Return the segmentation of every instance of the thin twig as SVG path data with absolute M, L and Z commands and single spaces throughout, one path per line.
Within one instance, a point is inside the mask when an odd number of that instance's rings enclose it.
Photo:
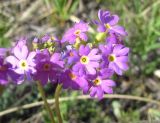
M 142 97 L 127 95 L 113 94 L 109 94 L 111 95 L 105 95 L 104 98 L 117 99 L 126 99 L 140 101 L 144 102 L 148 102 L 159 105 L 160 107 L 160 101 L 154 100 L 150 98 L 146 97 Z M 27 109 L 39 106 L 44 105 L 43 101 L 38 101 L 40 102 L 36 102 L 20 106 L 11 108 L 3 111 L 1 112 L 0 113 L 0 117 L 1 117 L 10 113 L 16 112 L 16 111 L 20 110 Z M 90 96 L 88 95 L 79 95 L 81 96 L 73 97 L 63 97 L 58 100 L 61 102 L 68 101 L 76 99 L 77 100 L 90 99 Z M 54 99 L 50 99 L 46 101 L 50 104 L 54 104 L 55 102 L 55 100 Z

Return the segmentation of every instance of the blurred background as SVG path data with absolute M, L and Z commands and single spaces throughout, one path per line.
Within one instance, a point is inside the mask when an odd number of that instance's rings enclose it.
M 130 55 L 130 69 L 121 77 L 116 77 L 117 87 L 113 90 L 117 94 L 133 95 L 143 97 L 152 98 L 155 100 L 160 100 L 160 0 L 0 0 L 0 47 L 9 47 L 21 37 L 27 37 L 31 42 L 35 36 L 42 36 L 47 33 L 50 34 L 54 34 L 61 38 L 66 29 L 68 29 L 73 23 L 76 17 L 89 22 L 94 19 L 97 19 L 97 13 L 99 9 L 108 10 L 115 14 L 118 14 L 120 18 L 120 24 L 125 27 L 129 34 L 125 41 L 126 46 L 130 47 L 131 50 Z M 60 97 L 73 97 L 71 100 L 60 103 L 61 112 L 63 117 L 64 123 L 109 123 L 113 122 L 128 123 L 135 123 L 147 120 L 160 121 L 160 106 L 150 103 L 138 101 L 119 99 L 104 99 L 100 101 L 92 99 L 75 100 L 74 97 L 82 93 L 67 90 L 63 90 Z M 27 83 L 17 86 L 11 84 L 6 87 L 2 87 L 4 90 L 0 97 L 0 112 L 10 108 L 39 101 L 41 100 L 41 98 L 34 83 Z M 37 106 L 39 107 L 34 107 L 4 115 L 0 117 L 0 123 L 50 123 L 49 118 L 43 106 Z M 55 86 L 48 84 L 45 88 L 48 100 L 49 99 L 53 98 L 53 94 L 55 90 Z

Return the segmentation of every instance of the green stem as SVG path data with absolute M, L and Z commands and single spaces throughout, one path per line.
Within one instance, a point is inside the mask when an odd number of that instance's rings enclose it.
M 53 115 L 52 110 L 51 110 L 46 98 L 45 93 L 43 89 L 42 84 L 38 81 L 36 81 L 38 86 L 38 89 L 41 94 L 42 98 L 44 102 L 44 104 L 46 108 L 46 109 L 48 112 L 52 123 L 56 123 L 55 122 Z
M 59 85 L 59 83 L 56 89 L 55 96 L 55 108 L 58 119 L 58 121 L 59 123 L 63 123 L 60 111 L 59 102 L 59 96 L 61 91 L 62 85 Z

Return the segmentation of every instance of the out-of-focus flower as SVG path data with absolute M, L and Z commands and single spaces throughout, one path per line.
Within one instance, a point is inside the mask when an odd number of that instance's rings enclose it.
M 30 52 L 30 54 L 26 45 L 19 45 L 21 46 L 17 46 L 13 48 L 13 55 L 8 56 L 6 59 L 7 62 L 11 64 L 12 64 L 13 67 L 15 72 L 23 76 L 24 80 L 25 78 L 25 74 L 27 78 L 29 80 L 31 80 L 31 74 L 35 73 L 36 71 L 34 67 L 35 66 L 34 59 L 34 58 L 36 54 L 36 52 Z
M 106 69 L 99 71 L 100 72 L 96 75 L 94 80 L 92 80 L 92 85 L 90 89 L 90 96 L 93 97 L 97 96 L 99 100 L 103 98 L 104 93 L 111 94 L 113 93 L 112 87 L 116 86 L 115 85 L 115 82 L 113 80 L 109 79 L 113 74 L 110 69 Z
M 110 33 L 114 33 L 124 36 L 128 35 L 127 34 L 127 33 L 124 28 L 124 27 L 117 25 L 118 21 L 119 21 L 119 17 L 116 15 L 110 15 L 112 14 L 108 11 L 99 10 L 98 15 L 98 19 L 99 17 L 100 22 L 96 22 L 96 23 L 98 26 L 98 31 L 100 32 L 104 32 L 108 31 Z
M 101 44 L 100 48 L 102 52 L 102 67 L 108 66 L 108 68 L 110 68 L 114 70 L 118 75 L 122 75 L 122 72 L 127 70 L 128 68 L 128 56 L 129 48 L 128 48 L 123 45 L 118 44 L 114 46 L 113 45 L 103 46 Z
M 79 40 L 87 41 L 88 39 L 88 35 L 87 37 L 86 33 L 88 30 L 88 23 L 86 23 L 82 21 L 78 22 L 80 23 L 77 23 L 65 33 L 61 41 L 62 43 L 65 42 L 69 42 L 70 44 L 74 44 L 76 41 L 76 39 L 81 39 Z

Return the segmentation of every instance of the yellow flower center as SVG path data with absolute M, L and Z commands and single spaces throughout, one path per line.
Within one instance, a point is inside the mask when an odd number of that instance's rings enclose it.
M 88 64 L 89 62 L 89 58 L 87 56 L 83 56 L 80 58 L 80 62 L 83 64 Z
M 75 80 L 77 77 L 75 74 L 71 73 L 69 73 L 69 77 L 73 80 Z
M 79 36 L 79 35 L 81 32 L 81 30 L 77 30 L 73 33 L 77 36 Z
M 112 62 L 116 60 L 116 56 L 112 54 L 108 56 L 108 59 L 111 63 Z
M 101 79 L 99 78 L 97 78 L 93 81 L 94 85 L 100 85 L 101 83 Z
M 26 70 L 28 68 L 28 64 L 26 60 L 20 60 L 19 65 L 20 68 L 24 70 Z
M 51 65 L 47 63 L 43 65 L 43 70 L 45 71 L 49 71 L 51 66 Z
M 112 27 L 107 23 L 106 25 L 105 23 L 105 27 L 109 29 Z

